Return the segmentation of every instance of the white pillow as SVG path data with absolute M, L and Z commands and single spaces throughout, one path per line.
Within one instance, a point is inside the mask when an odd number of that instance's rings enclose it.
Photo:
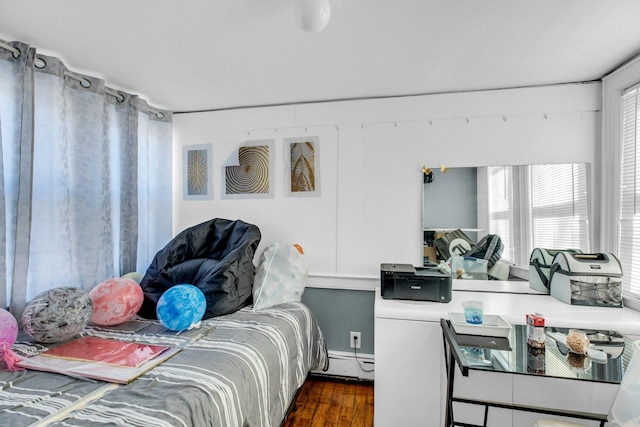
M 308 274 L 308 263 L 300 246 L 285 242 L 279 242 L 269 245 L 261 254 L 254 278 L 253 291 L 253 311 L 265 309 L 284 302 L 300 301 L 305 287 Z

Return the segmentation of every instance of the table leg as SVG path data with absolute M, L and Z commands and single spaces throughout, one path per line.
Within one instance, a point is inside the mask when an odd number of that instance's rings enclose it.
M 449 351 L 445 350 L 446 355 L 444 359 L 448 361 L 447 366 L 447 393 L 446 404 L 445 427 L 452 427 L 454 422 L 453 417 L 453 385 L 455 374 L 455 367 L 456 365 L 454 357 L 450 348 Z M 449 348 L 448 347 L 445 341 L 445 348 Z

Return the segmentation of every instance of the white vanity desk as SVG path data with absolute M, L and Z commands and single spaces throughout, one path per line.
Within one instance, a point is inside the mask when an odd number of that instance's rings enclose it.
M 375 302 L 375 427 L 443 426 L 446 386 L 443 341 L 440 318 L 448 318 L 448 312 L 462 312 L 462 300 L 478 300 L 483 302 L 485 313 L 500 315 L 511 324 L 524 324 L 526 313 L 543 312 L 548 326 L 615 330 L 635 340 L 640 338 L 640 312 L 629 309 L 576 306 L 567 304 L 529 289 L 527 282 L 513 282 L 454 280 L 452 300 L 446 303 L 381 299 L 378 287 Z M 607 413 L 618 386 L 598 383 L 597 388 L 579 381 L 531 377 L 522 375 L 495 374 L 476 372 L 473 376 L 465 377 L 457 386 L 462 395 L 470 397 L 587 411 Z M 537 417 L 533 414 L 498 409 L 491 412 L 488 425 L 511 427 L 530 426 Z M 482 414 L 471 408 L 463 421 L 481 423 Z

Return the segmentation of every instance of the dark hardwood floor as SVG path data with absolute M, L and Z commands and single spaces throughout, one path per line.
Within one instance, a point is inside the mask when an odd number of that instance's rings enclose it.
M 287 427 L 373 427 L 374 402 L 374 387 L 372 382 L 336 379 L 326 377 L 310 376 L 304 384 L 296 400 L 297 410 L 290 413 L 282 426 Z

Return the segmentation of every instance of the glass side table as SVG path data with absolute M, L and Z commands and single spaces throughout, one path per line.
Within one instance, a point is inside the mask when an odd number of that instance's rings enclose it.
M 597 421 L 604 426 L 608 414 L 601 414 L 548 408 L 455 397 L 454 392 L 456 365 L 464 377 L 469 375 L 470 371 L 477 370 L 494 372 L 568 379 L 582 381 L 620 384 L 631 355 L 632 341 L 615 331 L 599 330 L 584 330 L 595 348 L 607 352 L 606 362 L 598 363 L 585 356 L 570 352 L 564 341 L 568 328 L 545 327 L 546 344 L 544 349 L 534 349 L 527 345 L 527 332 L 526 325 L 513 325 L 508 337 L 494 337 L 475 335 L 457 334 L 448 319 L 441 319 L 441 325 L 444 341 L 445 364 L 447 375 L 447 386 L 445 426 L 470 425 L 454 422 L 453 402 L 484 406 L 484 423 L 481 427 L 487 427 L 488 412 L 490 407 L 525 411 Z

